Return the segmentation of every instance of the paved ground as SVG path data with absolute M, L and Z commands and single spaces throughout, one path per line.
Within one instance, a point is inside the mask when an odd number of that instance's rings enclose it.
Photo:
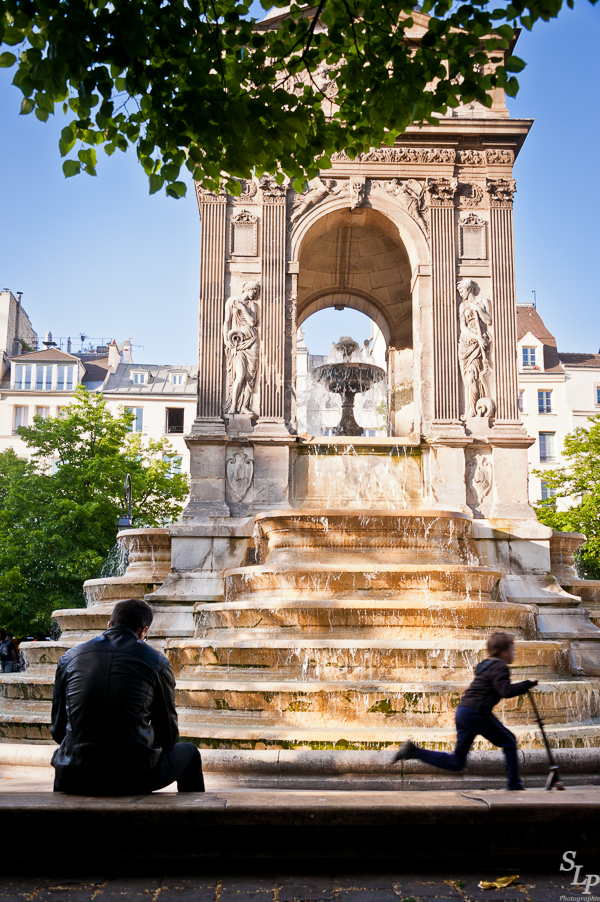
M 480 880 L 491 880 L 514 873 L 509 871 L 471 873 L 435 874 L 435 857 L 432 849 L 432 876 L 385 873 L 324 875 L 304 874 L 278 874 L 271 863 L 252 875 L 230 876 L 214 874 L 210 876 L 182 877 L 111 878 L 109 873 L 92 878 L 13 878 L 0 876 L 0 902 L 104 902 L 126 900 L 133 902 L 407 902 L 412 899 L 416 902 L 473 902 L 478 899 L 499 902 L 589 902 L 600 899 L 600 883 L 597 894 L 582 895 L 583 888 L 570 886 L 571 875 L 560 872 L 558 859 L 554 874 L 521 873 L 517 881 L 506 889 L 481 891 L 477 885 Z M 0 766 L 0 792 L 46 792 L 52 789 L 53 769 L 46 767 Z M 577 857 L 583 874 L 600 871 L 600 863 Z M 217 774 L 208 776 L 207 783 L 218 782 Z M 357 855 L 360 851 L 360 836 L 357 836 Z M 2 829 L 10 829 L 10 823 L 5 823 Z
M 481 891 L 477 885 L 480 879 L 496 879 L 500 874 L 490 874 L 425 877 L 417 875 L 371 875 L 319 876 L 295 875 L 276 876 L 196 877 L 131 878 L 111 879 L 106 877 L 86 880 L 0 878 L 0 902 L 93 902 L 117 902 L 124 899 L 133 902 L 435 902 L 472 902 L 479 899 L 497 902 L 557 902 L 574 899 L 583 902 L 600 898 L 593 895 L 581 895 L 581 888 L 574 894 L 568 883 L 557 876 L 526 874 L 520 876 L 516 883 L 504 890 Z

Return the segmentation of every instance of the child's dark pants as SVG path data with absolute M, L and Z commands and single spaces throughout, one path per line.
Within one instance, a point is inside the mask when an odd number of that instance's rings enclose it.
M 457 743 L 454 753 L 432 751 L 415 746 L 413 757 L 445 770 L 460 771 L 464 768 L 469 751 L 476 737 L 480 735 L 503 750 L 506 762 L 508 788 L 512 790 L 522 789 L 517 754 L 517 745 L 515 737 L 492 713 L 481 713 L 475 708 L 460 706 L 456 712 Z

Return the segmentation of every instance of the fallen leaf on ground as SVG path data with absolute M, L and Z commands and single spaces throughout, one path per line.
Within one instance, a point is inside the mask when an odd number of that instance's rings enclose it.
M 478 885 L 480 889 L 484 890 L 505 888 L 518 879 L 519 875 L 515 875 L 511 876 L 498 878 L 494 881 L 480 881 Z

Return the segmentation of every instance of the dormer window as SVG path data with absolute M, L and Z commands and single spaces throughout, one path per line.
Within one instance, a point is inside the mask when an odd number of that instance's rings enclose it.
M 15 365 L 15 389 L 20 390 L 31 389 L 32 371 L 32 365 Z
M 522 347 L 522 358 L 524 367 L 536 367 L 536 347 Z
M 62 391 L 71 391 L 73 390 L 76 377 L 76 367 L 72 366 L 58 365 L 57 370 L 57 390 Z
M 171 373 L 170 376 L 172 385 L 182 386 L 186 384 L 187 374 L 185 373 Z
M 131 379 L 133 384 L 143 385 L 147 383 L 147 371 L 139 371 L 131 373 Z
M 51 390 L 52 386 L 52 373 L 53 367 L 50 365 L 44 365 L 38 364 L 36 368 L 37 371 L 36 376 L 36 390 Z

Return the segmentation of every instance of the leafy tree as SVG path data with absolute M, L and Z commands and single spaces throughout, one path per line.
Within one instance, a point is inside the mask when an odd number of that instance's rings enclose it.
M 128 432 L 134 416 L 125 410 L 115 417 L 107 408 L 101 395 L 91 394 L 80 385 L 72 404 L 63 408 L 57 418 L 34 417 L 34 426 L 19 428 L 19 432 L 32 452 L 31 461 L 19 459 L 11 448 L 0 455 L 0 623 L 20 635 L 48 629 L 52 610 L 83 606 L 82 582 L 99 576 L 104 559 L 115 542 L 117 520 L 123 509 L 123 485 L 126 473 L 131 473 L 134 498 L 134 523 L 140 526 L 158 526 L 177 518 L 189 488 L 186 475 L 170 473 L 174 451 L 165 439 L 142 445 L 140 433 Z M 51 462 L 59 459 L 53 474 Z
M 57 107 L 73 114 L 60 137 L 60 154 L 77 153 L 62 164 L 65 175 L 96 174 L 96 148 L 102 144 L 107 155 L 135 144 L 140 162 L 149 176 L 151 194 L 164 187 L 173 198 L 185 195 L 186 185 L 179 177 L 182 165 L 215 191 L 224 173 L 230 193 L 240 194 L 240 185 L 231 177 L 248 178 L 254 169 L 295 178 L 297 187 L 328 165 L 330 153 L 346 149 L 351 157 L 375 144 L 390 143 L 412 123 L 436 123 L 439 115 L 462 102 L 479 101 L 489 106 L 494 87 L 515 95 L 519 87 L 515 76 L 526 64 L 511 53 L 518 29 L 558 16 L 564 0 L 516 0 L 497 7 L 488 0 L 473 0 L 457 5 L 451 0 L 425 0 L 420 10 L 414 0 L 322 0 L 312 8 L 285 0 L 260 0 L 264 8 L 287 8 L 262 26 L 249 16 L 249 0 L 0 0 L 0 43 L 15 50 L 0 52 L 0 66 L 17 68 L 13 82 L 23 93 L 21 112 L 46 121 Z M 322 105 L 328 88 L 319 73 L 323 64 L 334 70 L 339 110 L 331 119 Z M 415 24 L 425 29 L 422 37 L 415 37 Z
M 590 428 L 579 427 L 565 438 L 563 456 L 567 462 L 566 466 L 544 471 L 534 470 L 535 475 L 542 477 L 555 494 L 554 498 L 549 498 L 536 506 L 538 517 L 543 523 L 561 531 L 582 532 L 588 539 L 579 552 L 579 563 L 584 576 L 593 579 L 600 579 L 600 414 L 589 418 Z M 571 506 L 565 511 L 558 511 L 554 500 L 563 498 Z

